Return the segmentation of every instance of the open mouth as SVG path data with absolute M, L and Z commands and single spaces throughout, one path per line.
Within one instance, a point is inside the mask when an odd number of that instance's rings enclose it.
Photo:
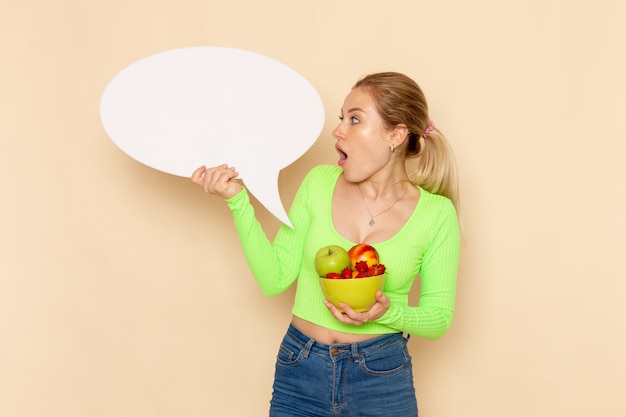
M 339 155 L 340 161 L 345 161 L 347 158 L 348 157 L 346 153 L 337 145 L 336 144 L 336 149 Z

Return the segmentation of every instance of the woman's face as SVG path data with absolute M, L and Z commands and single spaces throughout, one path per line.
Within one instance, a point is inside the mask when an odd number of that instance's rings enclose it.
M 390 162 L 391 157 L 390 146 L 390 133 L 385 127 L 382 119 L 376 109 L 374 101 L 368 93 L 360 88 L 356 88 L 349 93 L 344 102 L 341 112 L 339 125 L 333 130 L 333 135 L 336 140 L 336 149 L 339 154 L 338 166 L 342 167 L 347 178 L 352 181 L 362 181 Z

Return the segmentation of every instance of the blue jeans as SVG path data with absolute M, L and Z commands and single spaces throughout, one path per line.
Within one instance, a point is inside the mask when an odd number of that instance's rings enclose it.
M 411 360 L 407 348 L 408 339 L 401 333 L 385 335 L 359 343 L 330 345 L 317 342 L 290 325 L 282 342 L 277 356 L 275 376 L 270 412 L 271 417 L 418 417 L 418 412 L 413 381 Z

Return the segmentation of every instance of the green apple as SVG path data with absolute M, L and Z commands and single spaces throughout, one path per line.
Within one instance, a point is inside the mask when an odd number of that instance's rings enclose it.
M 350 257 L 347 251 L 343 248 L 337 245 L 330 245 L 319 249 L 315 257 L 314 263 L 316 271 L 320 277 L 326 277 L 327 274 L 333 272 L 340 273 L 345 268 L 350 266 Z

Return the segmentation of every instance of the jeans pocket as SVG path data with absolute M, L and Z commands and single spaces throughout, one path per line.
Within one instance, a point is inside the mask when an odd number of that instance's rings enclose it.
M 292 366 L 297 364 L 301 360 L 303 356 L 302 351 L 302 346 L 301 346 L 288 336 L 286 336 L 281 343 L 279 349 L 276 359 L 277 360 L 277 364 L 285 366 Z
M 386 347 L 382 349 L 364 353 L 359 360 L 360 366 L 365 373 L 374 376 L 385 376 L 397 374 L 405 370 L 410 364 L 410 357 L 404 347 L 404 343 L 400 342 Z

